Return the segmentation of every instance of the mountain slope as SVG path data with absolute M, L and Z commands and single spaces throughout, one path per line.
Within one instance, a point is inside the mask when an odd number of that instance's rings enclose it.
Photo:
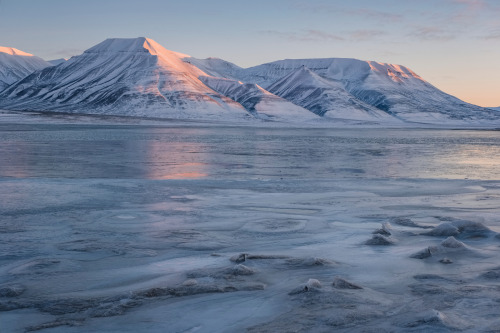
M 265 89 L 269 89 L 286 76 L 304 66 L 322 78 L 340 83 L 346 91 L 360 101 L 364 102 L 400 119 L 408 121 L 439 123 L 444 120 L 472 121 L 477 120 L 498 120 L 498 115 L 491 111 L 462 101 L 437 89 L 409 69 L 403 66 L 351 59 L 333 58 L 323 59 L 290 59 L 277 61 L 249 68 L 238 73 L 239 80 L 259 84 Z
M 40 58 L 14 48 L 4 47 L 0 47 L 0 91 L 4 90 L 9 85 L 25 77 L 35 71 L 52 65 Z
M 15 110 L 51 111 L 172 118 L 229 120 L 255 118 L 270 120 L 305 122 L 334 121 L 341 119 L 391 123 L 404 121 L 439 124 L 448 123 L 488 123 L 500 121 L 500 112 L 494 109 L 471 105 L 441 91 L 404 66 L 352 59 L 333 58 L 281 60 L 245 69 L 219 58 L 199 59 L 180 53 L 167 50 L 153 40 L 141 37 L 133 39 L 109 39 L 66 61 L 55 66 L 21 51 L 8 48 L 0 48 L 0 91 L 0 108 Z
M 241 119 L 249 116 L 245 109 L 239 104 L 207 87 L 197 77 L 208 75 L 196 67 L 183 61 L 187 55 L 167 50 L 153 40 L 145 38 L 133 39 L 109 39 L 97 45 L 59 65 L 38 71 L 11 86 L 0 94 L 0 107 L 17 110 L 56 111 L 176 118 L 194 118 Z
M 267 91 L 255 84 L 243 83 L 240 81 L 214 77 L 200 77 L 203 82 L 216 91 L 230 98 L 244 106 L 250 112 L 256 114 L 256 117 L 263 119 L 268 119 L 285 121 L 300 122 L 320 119 L 319 117 L 307 110 L 273 94 Z
M 189 57 L 182 60 L 195 66 L 204 72 L 211 76 L 235 80 L 240 74 L 244 69 L 230 62 L 218 58 L 196 59 L 198 58 Z
M 54 66 L 56 66 L 67 61 L 69 59 L 62 58 L 57 59 L 49 60 L 48 62 Z
M 322 117 L 364 120 L 377 120 L 396 121 L 396 119 L 384 112 L 357 99 L 346 91 L 341 82 L 324 79 L 303 65 L 301 67 L 291 72 L 268 87 L 269 91 L 309 110 Z

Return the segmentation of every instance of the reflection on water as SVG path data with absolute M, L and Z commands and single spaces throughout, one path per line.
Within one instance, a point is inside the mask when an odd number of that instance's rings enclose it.
M 193 179 L 202 178 L 207 176 L 207 174 L 200 173 L 196 172 L 184 172 L 182 173 L 176 173 L 168 174 L 161 176 L 157 176 L 153 175 L 154 179 Z
M 196 153 L 203 149 L 199 144 L 195 143 L 174 141 L 170 142 L 164 142 L 163 141 L 147 141 L 145 158 L 147 166 L 145 178 L 150 179 L 197 179 L 206 177 L 208 175 L 205 171 L 208 165 L 199 161 L 200 155 Z
M 347 310 L 336 300 L 342 291 L 332 293 L 332 275 L 346 276 L 367 288 L 369 297 L 381 297 L 381 302 L 363 298 L 344 298 L 366 318 L 356 323 L 388 326 L 402 321 L 396 319 L 387 324 L 385 313 L 399 313 L 404 317 L 447 301 L 451 297 L 465 298 L 465 306 L 445 307 L 450 318 L 467 316 L 478 323 L 479 329 L 494 321 L 498 312 L 485 298 L 500 299 L 488 289 L 477 289 L 476 284 L 485 285 L 485 278 L 468 279 L 498 264 L 497 235 L 486 233 L 485 238 L 461 239 L 475 250 L 462 258 L 462 247 L 447 268 L 437 262 L 413 259 L 409 256 L 440 241 L 404 224 L 408 217 L 418 225 L 437 225 L 445 221 L 485 221 L 493 230 L 498 230 L 499 181 L 450 181 L 437 178 L 460 178 L 500 179 L 500 145 L 497 132 L 471 131 L 359 129 L 355 130 L 230 128 L 173 128 L 153 126 L 57 125 L 0 125 L 0 287 L 13 284 L 9 292 L 21 289 L 22 295 L 0 301 L 6 304 L 0 311 L 0 326 L 10 332 L 54 329 L 59 331 L 90 332 L 108 330 L 137 332 L 150 331 L 154 321 L 154 331 L 225 331 L 242 331 L 261 320 L 285 318 L 282 332 L 288 329 L 291 316 L 312 323 L 324 323 L 331 329 L 331 314 Z M 379 250 L 363 245 L 384 222 L 391 221 L 398 245 Z M 324 284 L 323 292 L 292 296 L 288 293 L 314 277 Z M 242 253 L 271 254 L 277 260 L 249 260 L 240 266 L 229 260 Z M 443 322 L 431 316 L 422 322 L 444 330 Z M 296 312 L 297 297 L 302 297 L 311 316 L 304 316 L 302 304 Z M 341 319 L 353 330 L 351 313 Z M 414 272 L 425 272 L 423 283 L 418 282 Z M 252 275 L 239 274 L 247 264 Z M 481 230 L 473 223 L 473 232 Z
M 47 125 L 42 126 L 32 125 L 2 125 L 0 131 L 0 177 L 27 178 L 65 178 L 196 179 L 203 178 L 226 179 L 273 179 L 297 177 L 302 178 L 382 178 L 399 177 L 403 178 L 500 179 L 500 148 L 499 131 L 453 131 L 449 130 L 323 129 L 195 128 L 176 128 L 145 126 Z

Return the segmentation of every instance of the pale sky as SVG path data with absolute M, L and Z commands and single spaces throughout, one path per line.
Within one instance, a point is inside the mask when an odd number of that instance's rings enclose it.
M 198 58 L 219 57 L 243 67 L 247 67 L 285 58 L 316 58 L 341 57 L 392 63 L 406 66 L 440 89 L 468 102 L 484 106 L 500 106 L 500 0 L 251 0 L 178 0 L 0 0 L 0 46 L 9 46 L 34 54 L 47 60 L 76 55 L 107 38 L 146 37 L 152 38 L 169 50 L 185 53 Z

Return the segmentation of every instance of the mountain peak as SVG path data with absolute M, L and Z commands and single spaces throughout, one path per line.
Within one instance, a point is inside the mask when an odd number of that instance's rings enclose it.
M 149 53 L 153 55 L 163 55 L 168 52 L 174 53 L 181 57 L 189 57 L 188 55 L 166 50 L 165 48 L 155 41 L 149 38 L 143 37 L 136 38 L 109 38 L 104 41 L 85 51 L 85 53 L 105 53 L 126 52 L 135 53 L 142 52 Z
M 266 115 L 273 119 L 297 118 L 302 120 L 310 116 L 309 111 L 323 118 L 395 122 L 394 117 L 402 121 L 428 123 L 440 123 L 444 120 L 467 122 L 500 121 L 500 112 L 470 105 L 439 90 L 424 80 L 408 68 L 400 65 L 344 58 L 286 59 L 244 69 L 219 58 L 198 59 L 166 49 L 152 39 L 141 37 L 137 38 L 114 38 L 105 40 L 60 66 L 53 67 L 42 59 L 12 48 L 0 47 L 0 108 L 16 110 L 86 112 L 107 114 L 164 116 L 169 118 L 224 117 L 229 116 L 241 119 L 250 116 Z
M 0 45 L 0 53 L 5 53 L 11 55 L 28 56 L 33 56 L 33 55 L 19 50 L 14 48 L 8 47 L 1 47 Z

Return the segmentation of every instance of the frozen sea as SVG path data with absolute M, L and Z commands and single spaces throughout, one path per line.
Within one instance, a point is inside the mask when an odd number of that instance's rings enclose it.
M 142 123 L 50 120 L 26 121 L 4 116 L 0 126 L 0 332 L 431 332 L 500 332 L 500 131 L 487 130 L 392 129 L 372 128 L 329 129 L 239 126 L 176 122 Z

